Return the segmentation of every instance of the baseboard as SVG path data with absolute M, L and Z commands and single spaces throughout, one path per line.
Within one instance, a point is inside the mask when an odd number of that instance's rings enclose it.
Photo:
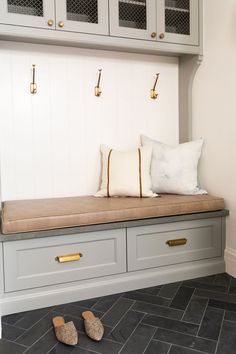
M 90 281 L 65 284 L 65 286 L 58 288 L 46 289 L 42 288 L 35 292 L 23 293 L 20 291 L 14 294 L 4 296 L 0 301 L 2 315 L 14 313 L 71 302 L 117 293 L 148 287 L 184 280 L 220 273 L 225 271 L 225 266 L 223 258 L 216 258 L 193 262 L 188 262 L 172 266 L 155 268 L 146 270 L 132 272 L 100 278 L 94 279 Z
M 225 250 L 225 254 L 226 272 L 229 274 L 234 277 L 236 277 L 236 250 L 235 250 L 231 248 L 227 247 Z

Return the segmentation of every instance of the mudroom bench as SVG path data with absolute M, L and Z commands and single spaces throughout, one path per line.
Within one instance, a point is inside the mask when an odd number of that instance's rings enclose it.
M 1 290 L 0 295 L 1 315 L 13 313 L 69 302 L 167 283 L 224 272 L 225 222 L 228 211 L 224 209 L 224 199 L 207 195 L 191 196 L 163 195 L 158 198 L 97 198 L 90 196 L 34 200 L 12 201 L 2 203 L 2 232 L 0 236 L 0 272 Z

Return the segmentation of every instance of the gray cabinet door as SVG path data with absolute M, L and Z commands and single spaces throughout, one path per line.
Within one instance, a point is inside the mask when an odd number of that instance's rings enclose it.
M 80 32 L 97 34 L 101 34 L 108 35 L 109 30 L 108 27 L 108 0 L 68 0 L 56 0 L 56 29 L 66 31 Z
M 198 45 L 199 43 L 198 33 L 199 15 L 199 0 L 157 0 L 157 40 L 165 42 L 182 44 L 193 45 Z
M 54 0 L 0 0 L 0 23 L 7 24 L 42 28 L 55 29 L 55 21 L 54 4 Z
M 95 278 L 115 274 L 126 272 L 126 229 L 118 229 L 116 230 L 111 230 L 55 237 L 41 238 L 8 242 L 4 242 L 5 291 L 8 292 L 57 284 Z M 79 259 L 71 259 L 70 256 L 80 254 L 83 256 Z M 58 258 L 64 258 L 69 258 L 68 262 L 58 262 Z
M 222 229 L 221 218 L 213 218 L 211 219 L 205 219 L 171 223 L 148 226 L 128 228 L 127 235 L 128 271 L 134 271 L 144 269 L 177 264 L 185 262 L 190 262 L 208 258 L 218 257 L 222 256 Z
M 156 40 L 155 36 L 156 34 L 156 0 L 109 0 L 110 20 L 110 35 L 114 36 L 130 38 L 152 40 Z

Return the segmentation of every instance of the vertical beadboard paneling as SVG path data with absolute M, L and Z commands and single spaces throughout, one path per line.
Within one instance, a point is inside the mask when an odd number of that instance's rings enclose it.
M 67 61 L 67 76 L 69 101 L 67 105 L 68 136 L 69 180 L 70 188 L 67 194 L 74 195 L 81 195 L 86 194 L 87 179 L 86 170 L 82 171 L 81 167 L 86 165 L 86 155 L 85 151 L 87 151 L 85 132 L 86 122 L 86 108 L 84 102 L 85 98 L 85 94 L 83 89 L 83 85 L 81 85 L 80 79 L 83 73 L 83 65 L 78 65 L 76 58 Z M 84 149 L 80 149 L 82 145 Z
M 101 143 L 120 149 L 132 148 L 139 144 L 139 135 L 142 133 L 165 142 L 174 144 L 178 142 L 178 59 L 137 54 L 123 53 L 7 42 L 1 42 L 0 55 L 0 68 L 1 80 L 0 87 L 1 103 L 0 108 L 1 130 L 1 160 L 2 196 L 3 200 L 90 194 L 94 193 L 98 187 L 100 172 L 100 155 L 99 148 Z M 150 100 L 149 95 L 156 71 L 161 73 L 158 85 L 159 100 Z M 33 97 L 29 92 L 32 64 L 36 64 L 36 80 L 39 92 Z M 93 95 L 99 67 L 103 69 L 101 83 L 102 95 L 99 99 Z
M 35 198 L 39 198 L 43 196 L 51 195 L 54 186 L 53 181 L 52 149 L 52 135 L 53 137 L 51 126 L 51 109 L 50 100 L 51 94 L 49 82 L 51 72 L 48 63 L 48 59 L 39 55 L 32 55 L 30 58 L 30 63 L 37 63 L 36 72 L 36 79 L 38 87 L 37 95 L 31 96 L 31 102 L 32 112 L 31 116 L 32 122 L 32 132 L 30 133 L 33 137 L 33 174 L 32 178 L 34 179 L 34 192 Z
M 4 63 L 4 65 L 0 65 L 0 75 L 2 84 L 0 84 L 0 92 L 1 102 L 0 106 L 1 111 L 0 118 L 0 141 L 1 155 L 0 153 L 1 161 L 0 169 L 1 173 L 1 195 L 3 190 L 5 190 L 5 181 L 7 181 L 8 195 L 9 199 L 13 199 L 17 195 L 15 179 L 15 169 L 14 138 L 13 134 L 14 132 L 12 128 L 13 126 L 13 108 L 12 85 L 12 74 L 10 57 L 5 53 L 1 53 L 0 59 L 2 64 Z

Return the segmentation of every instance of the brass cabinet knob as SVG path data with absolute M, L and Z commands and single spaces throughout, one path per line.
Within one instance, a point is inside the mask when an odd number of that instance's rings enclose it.
M 53 26 L 54 22 L 52 19 L 49 19 L 48 22 L 48 26 L 51 26 L 49 27 Z
M 65 27 L 64 26 L 64 21 L 59 21 L 58 26 L 61 28 Z
M 151 38 L 156 38 L 157 35 L 156 32 L 152 32 L 151 34 Z
M 159 37 L 160 39 L 164 39 L 165 35 L 164 33 L 160 33 Z

